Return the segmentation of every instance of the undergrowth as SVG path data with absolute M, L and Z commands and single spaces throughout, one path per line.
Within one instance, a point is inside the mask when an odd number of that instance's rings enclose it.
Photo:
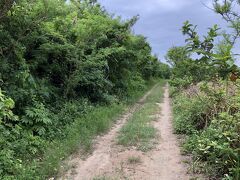
M 174 125 L 176 133 L 180 134 L 184 134 L 188 137 L 183 145 L 185 152 L 193 154 L 193 161 L 200 161 L 201 171 L 204 173 L 208 174 L 211 179 L 226 179 L 231 180 L 240 179 L 240 101 L 240 92 L 232 86 L 231 89 L 232 90 L 231 94 L 227 94 L 223 85 L 214 86 L 210 83 L 206 84 L 198 84 L 198 92 L 189 93 L 189 89 L 183 91 L 174 97 L 173 105 L 174 107 Z

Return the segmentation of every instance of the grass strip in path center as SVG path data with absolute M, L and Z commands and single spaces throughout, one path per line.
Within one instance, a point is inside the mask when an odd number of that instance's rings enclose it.
M 118 143 L 125 146 L 133 146 L 142 151 L 146 151 L 150 150 L 153 146 L 154 144 L 154 140 L 157 135 L 157 131 L 153 126 L 151 122 L 152 121 L 156 118 L 155 114 L 158 114 L 159 109 L 158 102 L 159 104 L 162 100 L 163 94 L 164 89 L 163 88 L 165 83 L 164 81 L 160 81 L 157 86 L 153 89 L 151 93 L 146 99 L 143 106 L 133 113 L 132 117 L 129 120 L 126 125 L 123 126 L 118 137 Z

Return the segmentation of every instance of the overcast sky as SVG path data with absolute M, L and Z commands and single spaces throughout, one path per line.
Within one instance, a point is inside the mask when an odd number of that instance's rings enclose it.
M 142 34 L 147 37 L 148 41 L 151 45 L 154 54 L 157 54 L 162 61 L 164 61 L 164 57 L 168 49 L 173 46 L 184 45 L 184 38 L 180 30 L 184 21 L 189 20 L 193 24 L 199 25 L 198 26 L 199 31 L 202 35 L 206 32 L 208 27 L 212 27 L 215 23 L 224 28 L 227 26 L 226 25 L 219 15 L 217 15 L 209 9 L 204 6 L 203 3 L 208 6 L 211 6 L 213 0 L 98 0 L 109 12 L 114 14 L 119 15 L 124 19 L 130 18 L 135 15 L 140 15 L 140 19 L 134 27 L 135 34 Z

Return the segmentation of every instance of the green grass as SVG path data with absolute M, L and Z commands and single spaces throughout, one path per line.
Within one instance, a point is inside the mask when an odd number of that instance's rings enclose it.
M 153 146 L 154 144 L 154 140 L 157 134 L 156 130 L 151 123 L 153 119 L 153 115 L 157 113 L 159 109 L 159 105 L 155 104 L 161 102 L 163 95 L 163 89 L 164 83 L 162 80 L 152 91 L 150 95 L 146 98 L 146 100 L 144 104 L 141 108 L 134 112 L 132 116 L 126 125 L 122 128 L 118 137 L 118 143 L 125 146 L 134 146 L 138 148 L 138 149 L 142 151 L 146 151 L 150 150 Z

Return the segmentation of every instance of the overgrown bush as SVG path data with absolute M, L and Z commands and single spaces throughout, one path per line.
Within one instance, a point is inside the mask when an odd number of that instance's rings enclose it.
M 234 84 L 231 88 L 232 92 L 226 91 L 225 86 L 221 86 L 221 82 L 216 85 L 212 83 L 203 84 L 203 87 L 199 89 L 198 93 L 190 95 L 184 92 L 179 96 L 175 96 L 174 103 L 174 125 L 177 133 L 188 135 L 187 141 L 184 144 L 184 149 L 188 152 L 194 153 L 194 159 L 205 161 L 207 166 L 204 169 L 211 169 L 209 173 L 217 178 L 223 177 L 236 179 L 240 179 L 240 121 L 239 117 L 240 113 L 240 98 L 239 90 L 234 90 Z
M 189 85 L 191 85 L 193 81 L 192 77 L 190 76 L 191 77 L 187 76 L 185 76 L 181 78 L 177 77 L 174 78 L 174 77 L 169 80 L 169 84 L 174 87 L 177 88 L 183 89 L 189 87 Z
M 208 113 L 210 106 L 211 108 L 211 103 L 208 98 L 203 96 L 201 97 L 192 97 L 190 98 L 185 95 L 179 95 L 175 101 L 174 102 L 174 106 L 175 122 L 174 126 L 177 133 L 191 134 L 197 131 L 201 130 L 207 125 L 207 121 L 209 121 L 208 117 Z

